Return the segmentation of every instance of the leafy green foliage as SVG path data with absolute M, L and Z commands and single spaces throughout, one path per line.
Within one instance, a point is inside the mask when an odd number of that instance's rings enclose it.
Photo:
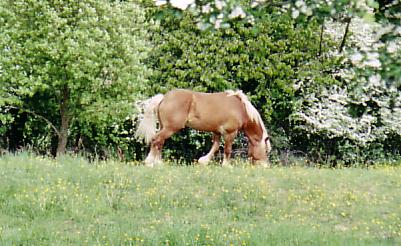
M 0 6 L 0 87 L 2 114 L 1 121 L 6 122 L 5 109 L 10 105 L 15 105 L 23 109 L 28 109 L 47 118 L 58 130 L 57 135 L 61 138 L 66 129 L 75 124 L 79 127 L 77 134 L 88 134 L 94 125 L 101 133 L 114 122 L 121 122 L 134 111 L 133 102 L 139 96 L 138 92 L 145 89 L 147 68 L 143 65 L 143 60 L 149 47 L 145 38 L 146 24 L 143 10 L 136 4 L 130 1 L 119 2 L 86 0 L 82 1 L 58 1 L 18 0 L 16 1 L 1 1 Z M 49 114 L 43 109 L 52 109 Z

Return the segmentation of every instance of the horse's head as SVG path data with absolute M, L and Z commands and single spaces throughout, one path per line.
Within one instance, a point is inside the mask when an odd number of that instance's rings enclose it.
M 262 166 L 263 165 L 268 163 L 268 156 L 271 150 L 271 143 L 261 116 L 257 110 L 252 104 L 247 97 L 242 91 L 235 91 L 237 92 L 228 91 L 229 96 L 237 96 L 241 100 L 244 105 L 245 110 L 246 114 L 246 119 L 243 120 L 247 122 L 244 127 L 244 131 L 247 136 L 249 140 L 249 156 L 252 161 L 261 162 Z
M 261 140 L 257 141 L 250 141 L 249 150 L 249 156 L 253 162 L 254 161 L 267 162 L 268 160 L 268 156 L 271 150 L 270 136 L 264 136 Z

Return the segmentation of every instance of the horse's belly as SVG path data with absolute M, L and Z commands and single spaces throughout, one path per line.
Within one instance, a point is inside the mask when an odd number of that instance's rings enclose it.
M 195 117 L 187 120 L 186 126 L 197 130 L 203 131 L 214 132 L 222 134 L 226 134 L 224 133 L 229 132 L 235 131 L 242 127 L 240 121 L 235 118 L 227 119 L 220 119 L 216 118 L 212 119 L 212 117 L 208 118 L 200 117 L 199 118 Z
M 215 124 L 211 124 L 211 122 L 205 122 L 199 119 L 193 118 L 194 119 L 189 119 L 186 124 L 186 126 L 194 129 L 202 131 L 206 131 L 215 132 L 216 130 Z

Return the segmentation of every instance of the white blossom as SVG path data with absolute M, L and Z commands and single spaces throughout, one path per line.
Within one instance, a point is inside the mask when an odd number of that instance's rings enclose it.
M 401 26 L 397 26 L 394 32 L 396 34 L 400 35 L 401 33 Z
M 254 8 L 260 5 L 261 4 L 262 4 L 267 0 L 254 0 L 253 2 L 252 0 L 251 7 Z
M 177 8 L 183 10 L 187 9 L 190 5 L 195 3 L 195 0 L 170 0 L 170 2 L 172 6 Z
M 295 8 L 292 12 L 292 15 L 291 15 L 293 19 L 296 19 L 299 15 L 299 11 L 296 9 Z
M 222 13 L 220 14 L 216 17 L 215 16 L 211 16 L 209 21 L 211 22 L 209 23 L 214 23 L 214 27 L 217 29 L 219 29 L 221 27 L 223 20 L 224 15 Z
M 241 7 L 237 6 L 238 7 L 235 7 L 229 15 L 228 17 L 231 19 L 237 18 L 238 17 L 243 18 L 247 15 L 246 14 Z
M 207 4 L 207 5 L 202 6 L 202 13 L 205 13 L 206 14 L 211 12 L 212 10 L 211 6 L 209 5 L 211 4 Z
M 366 146 L 373 142 L 386 139 L 391 134 L 395 134 L 401 136 L 401 93 L 395 88 L 389 88 L 386 92 L 392 92 L 393 96 L 383 92 L 385 85 L 380 75 L 372 75 L 366 82 L 364 86 L 364 93 L 360 94 L 354 94 L 346 88 L 341 88 L 334 86 L 315 93 L 311 93 L 306 96 L 304 100 L 308 101 L 311 106 L 302 108 L 292 116 L 304 123 L 300 124 L 298 128 L 311 133 L 315 133 L 332 138 L 339 137 L 349 139 L 361 147 Z M 360 116 L 350 116 L 349 105 L 360 105 L 366 108 L 365 112 Z M 368 101 L 373 101 L 380 107 L 378 112 L 368 107 Z M 379 118 L 381 124 L 377 124 Z
M 218 10 L 222 10 L 225 5 L 225 2 L 220 0 L 216 0 L 215 3 L 215 5 Z
M 370 67 L 377 68 L 381 67 L 381 63 L 379 59 L 374 58 L 372 59 L 366 60 L 363 64 L 366 66 Z
M 381 86 L 381 78 L 380 74 L 375 74 L 377 75 L 373 75 L 369 77 L 369 83 L 370 83 L 374 86 Z
M 299 8 L 303 6 L 305 6 L 305 2 L 300 0 L 298 0 L 297 2 L 296 0 L 295 6 Z
M 359 52 L 357 52 L 350 56 L 350 61 L 351 59 L 352 63 L 356 64 L 362 61 L 363 57 L 363 55 Z
M 214 26 L 217 30 L 218 29 L 220 28 L 222 23 L 222 19 L 216 19 L 216 21 L 214 22 Z
M 166 0 L 156 0 L 154 1 L 156 6 L 162 6 L 168 3 L 167 2 Z
M 400 48 L 400 44 L 396 45 L 398 44 L 395 42 L 390 42 L 387 47 L 387 52 L 392 53 L 396 53 Z

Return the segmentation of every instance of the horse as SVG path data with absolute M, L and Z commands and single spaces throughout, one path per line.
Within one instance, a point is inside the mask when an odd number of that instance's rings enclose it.
M 223 92 L 209 93 L 196 92 L 188 89 L 174 89 L 164 94 L 158 94 L 142 102 L 140 108 L 143 113 L 136 132 L 136 136 L 145 140 L 148 145 L 150 144 L 150 150 L 145 160 L 145 165 L 153 167 L 156 164 L 162 163 L 161 152 L 166 139 L 185 127 L 189 127 L 194 129 L 213 133 L 212 139 L 213 143 L 209 152 L 197 160 L 201 165 L 207 165 L 219 148 L 221 136 L 223 136 L 224 142 L 224 154 L 222 166 L 230 166 L 230 157 L 232 150 L 232 144 L 239 131 L 243 131 L 249 142 L 248 155 L 252 162 L 267 166 L 268 162 L 268 156 L 271 150 L 270 138 L 260 115 L 256 109 L 251 103 L 246 95 L 240 90 L 235 91 L 229 90 Z M 160 130 L 157 133 L 157 123 L 158 121 Z

